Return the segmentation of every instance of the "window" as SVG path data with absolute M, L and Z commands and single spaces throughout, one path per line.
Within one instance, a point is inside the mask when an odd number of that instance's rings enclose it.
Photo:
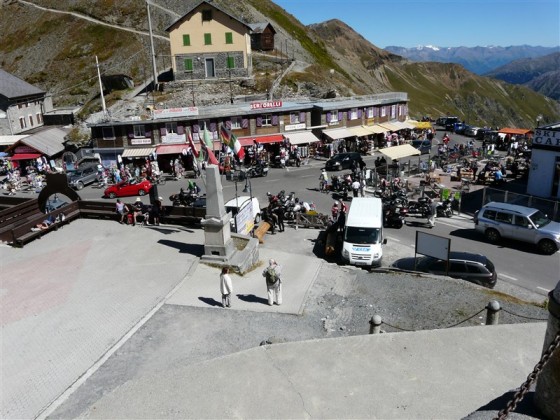
M 143 125 L 135 125 L 133 126 L 134 130 L 134 136 L 135 138 L 140 137 L 145 137 L 146 135 L 145 126 Z
M 226 44 L 233 44 L 233 36 L 232 32 L 226 32 L 225 35 L 225 40 Z
M 23 117 L 19 117 L 20 127 L 22 129 L 26 128 L 27 124 L 25 118 Z
M 232 69 L 235 68 L 235 58 L 233 57 L 228 56 L 227 59 L 227 67 L 228 69 Z
M 170 134 L 177 133 L 177 123 L 175 122 L 169 122 L 167 123 L 166 124 L 166 132 Z
M 290 116 L 290 123 L 292 124 L 296 124 L 300 123 L 299 114 L 300 113 L 291 113 Z
M 189 58 L 185 59 L 184 60 L 184 70 L 187 72 L 192 72 L 193 70 L 193 59 Z
M 522 216 L 516 215 L 514 221 L 515 219 L 515 225 L 521 227 L 527 228 L 528 226 L 528 221 L 526 217 Z
M 33 116 L 31 115 L 28 116 L 30 125 L 32 128 L 34 124 L 33 121 Z
M 392 105 L 391 108 L 391 118 L 396 118 L 397 105 L 396 107 L 396 105 Z
M 272 115 L 270 114 L 264 114 L 262 117 L 262 126 L 271 126 L 272 124 Z
M 205 33 L 204 36 L 204 44 L 207 45 L 212 45 L 212 40 L 211 33 Z
M 483 267 L 473 263 L 467 262 L 467 269 L 469 273 L 483 274 L 486 271 L 482 268 Z
M 451 261 L 449 271 L 451 273 L 463 273 L 466 271 L 465 264 L 464 262 L 460 261 Z
M 183 37 L 183 46 L 189 46 L 191 45 L 190 40 L 190 35 L 188 34 L 184 34 Z
M 379 116 L 384 117 L 386 116 L 386 109 L 383 105 L 381 108 L 381 115 Z
M 350 110 L 350 120 L 354 120 L 358 118 L 358 112 L 357 108 L 354 108 Z
M 102 130 L 102 135 L 104 140 L 111 140 L 115 139 L 115 135 L 113 127 L 103 127 Z
M 16 105 L 18 106 L 18 109 L 20 109 L 24 106 L 21 104 Z
M 491 220 L 495 220 L 496 218 L 496 211 L 492 210 L 486 210 L 483 215 L 483 217 Z
M 331 123 L 338 122 L 338 110 L 333 110 L 331 113 Z
M 211 21 L 212 19 L 212 10 L 203 10 L 202 13 L 202 21 Z
M 513 215 L 508 213 L 498 212 L 497 211 L 496 217 L 496 221 L 503 223 L 511 224 L 512 223 Z
M 207 120 L 199 120 L 199 122 L 200 132 L 202 133 L 205 129 L 209 131 L 209 124 Z
M 43 122 L 42 118 L 42 114 L 41 113 L 37 113 L 36 116 L 36 120 L 38 124 L 42 124 Z
M 367 118 L 373 118 L 374 116 L 374 108 L 372 107 L 368 108 L 367 109 Z
M 241 117 L 232 117 L 231 120 L 231 129 L 241 129 L 242 127 L 242 121 Z

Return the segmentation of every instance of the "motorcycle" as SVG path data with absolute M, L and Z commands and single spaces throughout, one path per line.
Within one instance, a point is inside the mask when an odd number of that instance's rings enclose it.
M 430 206 L 427 198 L 421 198 L 417 202 L 411 201 L 408 205 L 408 216 L 427 218 L 430 213 Z
M 190 206 L 197 200 L 199 196 L 196 192 L 191 192 L 185 191 L 181 188 L 180 192 L 176 194 L 172 194 L 169 198 L 173 206 Z
M 259 165 L 258 163 L 248 168 L 246 172 L 247 176 L 251 178 L 256 177 L 266 177 L 268 174 L 269 169 L 267 165 L 265 164 L 260 163 Z
M 436 208 L 436 216 L 439 217 L 451 217 L 453 214 L 452 206 L 451 204 L 451 200 L 447 199 L 442 202 L 439 202 Z

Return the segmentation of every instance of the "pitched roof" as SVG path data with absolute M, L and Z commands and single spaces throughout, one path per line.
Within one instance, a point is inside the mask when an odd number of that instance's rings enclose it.
M 500 133 L 514 135 L 524 135 L 530 133 L 534 132 L 533 131 L 529 129 L 509 128 L 503 128 L 498 132 Z
M 53 127 L 45 129 L 21 139 L 7 149 L 7 151 L 14 150 L 20 143 L 28 146 L 49 157 L 63 151 L 65 148 L 63 143 L 68 131 L 57 127 Z
M 253 33 L 262 33 L 266 28 L 266 27 L 270 26 L 271 29 L 275 34 L 276 32 L 272 25 L 268 22 L 261 22 L 259 23 L 253 23 L 249 24 L 249 27 L 252 29 Z
M 239 22 L 243 25 L 248 29 L 251 30 L 251 27 L 247 24 L 215 4 L 210 1 L 204 0 L 199 0 L 192 3 L 192 4 L 182 16 L 165 29 L 168 33 L 177 25 L 183 22 L 186 17 L 190 14 L 196 9 L 203 4 L 211 7 L 223 13 L 233 19 Z
M 28 96 L 45 94 L 45 91 L 42 90 L 11 74 L 7 72 L 0 68 L 0 95 L 4 96 L 9 99 Z

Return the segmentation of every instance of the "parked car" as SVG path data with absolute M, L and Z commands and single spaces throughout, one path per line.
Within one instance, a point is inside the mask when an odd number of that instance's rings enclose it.
M 420 150 L 421 154 L 430 154 L 432 146 L 432 144 L 430 140 L 413 140 L 411 144 L 415 148 L 419 150 Z
M 96 181 L 97 177 L 97 165 L 88 165 L 77 169 L 73 171 L 68 174 L 68 182 L 71 187 L 80 190 L 84 188 L 84 186 L 88 185 Z
M 135 178 L 127 181 L 122 181 L 116 184 L 109 186 L 104 192 L 104 197 L 113 198 L 117 197 L 134 196 L 136 195 L 143 196 L 149 193 L 149 192 L 152 187 L 152 183 L 146 180 L 138 182 Z
M 465 136 L 472 137 L 476 137 L 477 134 L 480 129 L 479 127 L 471 126 L 465 130 Z
M 484 255 L 464 252 L 450 252 L 449 257 L 449 268 L 447 271 L 447 262 L 431 257 L 421 257 L 417 263 L 417 270 L 438 275 L 447 275 L 450 277 L 463 279 L 489 288 L 494 288 L 497 281 L 497 275 L 494 264 Z
M 349 152 L 345 153 L 335 154 L 333 157 L 326 162 L 325 167 L 327 171 L 333 171 L 346 169 L 350 169 L 352 166 L 352 162 L 356 162 L 356 166 L 361 159 L 360 153 L 356 152 Z
M 455 124 L 460 122 L 458 117 L 448 117 L 445 119 L 445 123 L 443 124 L 446 130 L 450 131 L 454 131 L 455 125 Z
M 470 127 L 466 124 L 462 122 L 457 122 L 459 123 L 455 123 L 454 127 L 454 131 L 457 135 L 458 134 L 464 135 L 466 130 Z
M 516 240 L 533 244 L 544 254 L 554 254 L 560 247 L 560 223 L 551 221 L 544 213 L 537 209 L 507 203 L 491 202 L 484 206 L 474 217 L 475 230 L 483 234 L 491 242 L 498 242 L 503 238 Z

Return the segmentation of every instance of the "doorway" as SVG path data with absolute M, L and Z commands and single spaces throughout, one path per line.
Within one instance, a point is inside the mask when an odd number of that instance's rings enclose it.
M 205 64 L 206 78 L 214 78 L 215 76 L 215 68 L 214 59 L 212 58 L 205 58 Z

